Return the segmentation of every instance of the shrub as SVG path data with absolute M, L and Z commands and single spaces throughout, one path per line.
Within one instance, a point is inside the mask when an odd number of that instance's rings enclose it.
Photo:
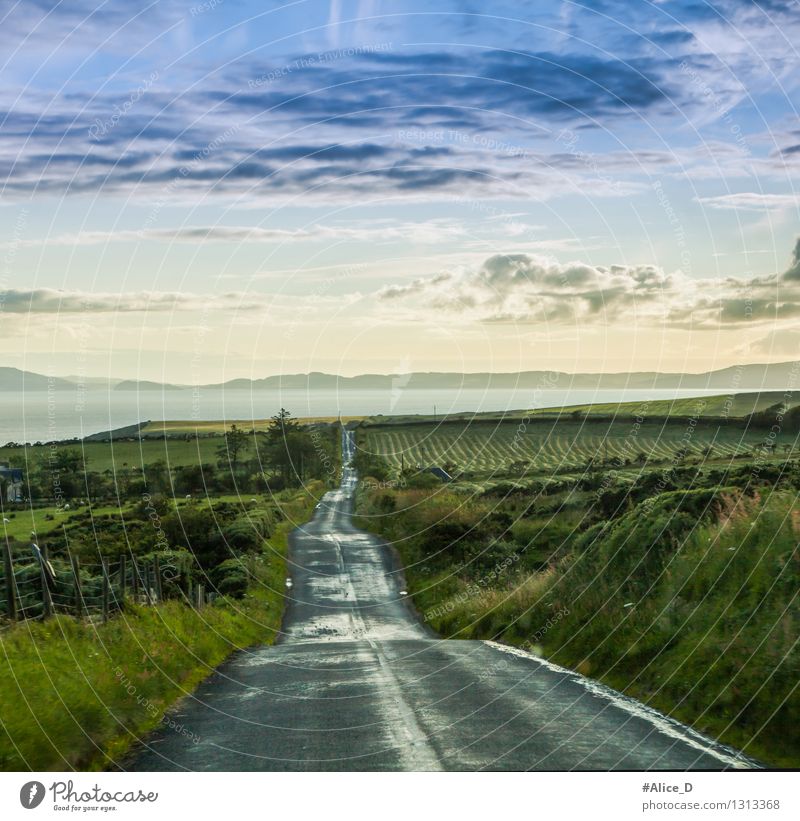
M 219 594 L 234 598 L 242 598 L 247 590 L 251 574 L 239 559 L 228 559 L 216 567 L 212 574 L 212 579 Z

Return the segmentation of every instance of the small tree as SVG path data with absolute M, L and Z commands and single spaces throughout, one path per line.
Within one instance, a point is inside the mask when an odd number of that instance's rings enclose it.
M 217 450 L 217 454 L 219 458 L 218 464 L 222 467 L 229 464 L 233 473 L 237 472 L 236 471 L 240 456 L 249 445 L 249 439 L 248 434 L 234 423 L 224 436 L 224 443 Z

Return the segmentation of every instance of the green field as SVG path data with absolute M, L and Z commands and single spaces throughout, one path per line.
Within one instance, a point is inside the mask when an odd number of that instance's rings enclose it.
M 183 420 L 155 421 L 148 422 L 141 427 L 141 433 L 146 437 L 165 433 L 169 435 L 204 435 L 211 434 L 220 435 L 233 424 L 246 431 L 266 431 L 271 422 L 271 418 L 254 420 L 198 421 Z M 298 424 L 332 423 L 339 421 L 339 417 L 335 416 L 325 417 L 301 417 L 297 419 Z M 361 416 L 342 416 L 340 421 L 344 424 L 360 421 L 367 417 Z
M 188 465 L 215 463 L 218 458 L 216 452 L 223 442 L 222 436 L 210 436 L 195 439 L 173 438 L 156 438 L 139 441 L 64 443 L 63 447 L 79 449 L 85 455 L 88 469 L 101 472 L 106 470 L 119 471 L 126 468 L 140 467 L 162 459 L 173 467 Z M 45 445 L 31 445 L 24 448 L 0 447 L 0 461 L 10 461 L 14 464 L 31 468 L 37 466 L 48 458 L 49 448 Z
M 36 508 L 22 507 L 4 512 L 0 524 L 0 536 L 13 540 L 27 541 L 33 532 L 39 539 L 85 519 L 88 511 L 95 520 L 112 517 L 122 522 L 131 511 L 132 504 L 114 505 L 74 505 L 68 512 L 51 505 Z M 251 495 L 215 494 L 207 500 L 209 504 L 222 502 L 239 503 L 243 512 L 252 507 Z M 170 507 L 181 508 L 190 503 L 186 499 L 170 499 Z M 264 503 L 263 499 L 257 503 Z
M 37 508 L 23 508 L 3 513 L 3 519 L 9 519 L 0 523 L 0 536 L 19 541 L 27 541 L 32 533 L 36 533 L 38 539 L 45 536 L 80 518 L 89 507 L 79 508 L 72 512 L 65 512 L 57 510 L 52 506 Z M 113 515 L 119 516 L 128 509 L 117 506 L 92 506 L 92 515 L 96 517 Z
M 576 414 L 592 416 L 633 417 L 637 416 L 666 418 L 699 416 L 704 417 L 722 417 L 741 418 L 755 412 L 761 411 L 780 403 L 786 403 L 786 407 L 794 407 L 800 404 L 800 395 L 796 391 L 787 402 L 786 392 L 778 391 L 757 393 L 745 393 L 659 400 L 646 400 L 631 402 L 584 404 L 550 408 L 535 409 L 532 413 L 537 416 L 554 416 Z
M 392 469 L 451 465 L 451 472 L 485 474 L 523 473 L 528 475 L 583 467 L 591 460 L 619 465 L 640 463 L 644 460 L 657 463 L 671 460 L 685 445 L 688 456 L 712 460 L 748 455 L 765 442 L 765 431 L 701 422 L 690 427 L 686 422 L 638 424 L 634 421 L 575 420 L 563 417 L 558 420 L 535 419 L 525 426 L 514 422 L 488 423 L 480 420 L 473 422 L 449 422 L 440 424 L 372 425 L 359 432 L 359 447 L 388 461 Z M 794 434 L 784 434 L 776 439 L 778 456 L 786 457 L 783 445 L 793 447 L 796 440 Z
M 83 441 L 71 441 L 59 443 L 58 447 L 82 451 L 88 470 L 99 472 L 109 471 L 116 472 L 137 468 L 162 460 L 172 468 L 202 464 L 215 464 L 219 458 L 219 450 L 225 446 L 224 433 L 233 424 L 227 421 L 195 422 L 174 421 L 170 422 L 151 422 L 140 429 L 141 438 L 133 430 L 124 437 L 113 441 L 93 437 Z M 0 461 L 31 470 L 45 462 L 50 457 L 50 446 L 43 444 L 21 446 L 0 446 Z M 245 432 L 266 431 L 270 419 L 262 423 L 250 421 L 235 423 Z M 264 444 L 264 436 L 258 435 L 248 448 L 248 456 L 257 456 L 259 447 Z M 315 423 L 327 423 L 334 420 L 315 419 Z M 344 423 L 351 418 L 343 418 Z M 303 425 L 305 420 L 297 420 Z

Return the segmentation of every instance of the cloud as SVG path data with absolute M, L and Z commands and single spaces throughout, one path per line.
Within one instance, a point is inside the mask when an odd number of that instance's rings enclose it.
M 800 195 L 788 194 L 771 194 L 748 192 L 715 196 L 699 197 L 695 200 L 705 206 L 718 210 L 745 210 L 749 211 L 780 210 L 795 208 L 800 205 Z
M 789 281 L 800 281 L 800 238 L 798 238 L 792 253 L 792 257 L 790 267 L 783 273 L 783 279 Z
M 479 198 L 550 198 L 570 193 L 589 197 L 629 195 L 651 173 L 680 173 L 683 177 L 786 176 L 788 162 L 800 160 L 796 133 L 779 153 L 765 158 L 741 144 L 731 130 L 734 124 L 744 136 L 764 126 L 756 115 L 764 89 L 773 122 L 790 113 L 775 93 L 776 81 L 788 100 L 797 83 L 793 48 L 800 26 L 791 4 L 761 4 L 722 0 L 711 5 L 690 0 L 656 3 L 533 4 L 521 25 L 517 3 L 500 0 L 489 13 L 452 1 L 447 13 L 434 15 L 418 0 L 408 6 L 427 13 L 341 22 L 341 51 L 279 54 L 265 44 L 275 31 L 296 31 L 310 13 L 306 3 L 274 4 L 268 9 L 226 3 L 221 14 L 194 14 L 192 2 L 154 3 L 138 8 L 119 2 L 33 0 L 13 6 L 0 32 L 0 41 L 15 53 L 0 96 L 0 180 L 5 198 L 105 192 L 141 201 L 196 203 L 201 195 L 260 207 L 266 202 L 328 202 L 348 197 L 432 199 L 457 193 Z M 453 135 L 406 144 L 397 134 L 409 129 Z M 564 127 L 582 136 L 576 152 L 565 151 L 557 136 Z M 474 143 L 476 136 L 507 144 L 515 155 Z M 702 122 L 720 127 L 700 134 L 678 127 Z M 331 33 L 304 31 L 309 50 Z M 400 43 L 451 43 L 434 48 L 411 48 Z M 353 49 L 355 31 L 370 34 Z M 43 65 L 40 48 L 50 49 Z
M 461 321 L 527 323 L 618 324 L 657 323 L 676 328 L 707 328 L 787 321 L 800 316 L 800 277 L 798 270 L 799 239 L 793 265 L 786 273 L 749 279 L 725 278 L 692 279 L 679 270 L 668 274 L 656 266 L 598 266 L 581 262 L 562 263 L 525 254 L 494 255 L 477 268 L 444 272 L 385 287 L 377 295 L 378 302 L 392 312 L 403 308 L 408 316 L 430 316 L 440 322 L 449 317 Z
M 241 59 L 197 83 L 181 84 L 180 68 L 162 74 L 145 92 L 72 89 L 68 97 L 31 87 L 24 95 L 6 94 L 0 143 L 0 180 L 6 194 L 107 192 L 196 201 L 198 191 L 232 197 L 330 199 L 351 195 L 435 196 L 440 193 L 468 192 L 478 196 L 545 197 L 568 190 L 617 195 L 586 162 L 557 151 L 552 158 L 531 151 L 531 143 L 566 125 L 611 125 L 611 121 L 668 114 L 682 87 L 672 87 L 674 73 L 664 60 L 632 58 L 625 61 L 601 52 L 561 54 L 545 50 L 523 53 L 510 50 L 454 48 L 448 51 L 385 51 L 314 62 L 281 74 L 275 83 L 262 80 L 293 64 Z M 397 134 L 412 129 L 446 136 L 408 145 Z M 491 150 L 475 136 L 506 146 Z
M 85 231 L 75 234 L 63 234 L 39 239 L 27 238 L 0 243 L 0 248 L 9 247 L 13 248 L 70 245 L 82 246 L 101 245 L 117 242 L 133 242 L 152 241 L 196 244 L 206 242 L 229 243 L 263 243 L 322 242 L 337 243 L 345 241 L 374 243 L 400 241 L 407 243 L 433 244 L 456 238 L 464 238 L 472 235 L 467 226 L 453 219 L 439 218 L 422 222 L 374 221 L 361 221 L 356 225 L 348 224 L 316 225 L 295 229 L 267 228 L 256 226 L 187 226 L 168 228 L 108 231 Z M 535 227 L 519 222 L 510 222 L 493 230 L 494 236 L 516 236 Z
M 0 314 L 49 314 L 76 313 L 97 314 L 101 313 L 166 312 L 180 310 L 202 310 L 208 307 L 217 309 L 254 310 L 265 306 L 265 298 L 259 295 L 239 293 L 205 294 L 153 291 L 117 294 L 59 290 L 43 288 L 30 290 L 14 289 L 0 291 Z
M 789 356 L 796 359 L 800 359 L 800 331 L 789 329 L 771 330 L 767 335 L 756 340 L 747 347 L 747 353 L 761 354 L 771 356 Z

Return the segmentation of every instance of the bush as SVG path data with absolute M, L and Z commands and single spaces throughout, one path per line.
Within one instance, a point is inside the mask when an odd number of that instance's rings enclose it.
M 242 598 L 247 591 L 250 577 L 250 573 L 239 559 L 228 559 L 216 567 L 212 574 L 212 579 L 218 592 L 223 595 L 235 598 Z

